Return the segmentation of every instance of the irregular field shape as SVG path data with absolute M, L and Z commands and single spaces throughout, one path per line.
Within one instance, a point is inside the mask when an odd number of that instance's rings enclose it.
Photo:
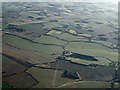
M 32 88 L 47 88 L 45 87 L 50 88 L 55 87 L 61 85 L 65 83 L 74 81 L 75 80 L 61 78 L 60 75 L 64 72 L 62 71 L 57 70 L 56 77 L 56 79 L 55 76 L 55 71 L 53 70 L 48 69 L 44 69 L 36 68 L 33 67 L 27 70 L 27 72 L 31 74 L 32 76 L 33 74 L 33 77 L 39 81 L 39 84 L 36 85 Z M 53 85 L 54 80 L 55 77 L 55 84 Z
M 51 53 L 61 53 L 62 52 L 62 48 L 58 46 L 50 45 L 43 45 L 38 43 L 34 43 L 32 42 L 21 38 L 13 35 L 4 35 L 3 38 L 3 42 L 18 48 L 23 49 L 34 51 L 37 51 Z
M 32 77 L 26 73 L 24 72 L 22 73 L 20 73 L 6 78 L 5 77 L 3 81 L 10 83 L 10 84 L 16 88 L 22 88 L 20 87 L 25 88 L 30 88 L 35 85 L 39 83 L 34 79 L 32 78 L 34 77 Z M 28 84 L 28 82 L 29 82 L 29 83 Z
M 110 61 L 108 61 L 108 60 L 101 57 L 94 57 L 100 61 L 88 61 L 76 58 L 73 58 L 69 57 L 67 58 L 66 59 L 76 63 L 85 64 L 83 65 L 95 64 L 102 65 L 109 66 Z
M 110 88 L 111 84 L 109 82 L 101 81 L 81 81 L 74 83 L 70 85 L 67 85 L 60 88 Z
M 73 43 L 69 43 L 66 47 L 66 49 L 71 51 L 72 52 L 78 53 L 86 55 L 95 56 L 101 56 L 106 57 L 114 61 L 118 61 L 118 56 L 117 58 L 118 55 L 117 50 L 110 49 L 101 45 L 93 43 L 78 42 L 71 42 Z
M 65 33 L 63 33 L 63 34 L 59 36 L 59 38 L 70 41 L 76 41 L 74 40 L 81 41 L 87 41 L 89 40 L 84 37 L 76 36 L 75 36 L 71 34 Z
M 57 39 L 53 37 L 47 36 L 43 36 L 34 40 L 35 41 L 41 43 L 50 44 L 63 45 L 65 45 L 67 42 Z
M 9 45 L 5 44 L 3 44 L 2 48 L 3 46 L 3 48 L 2 52 L 7 55 L 9 55 L 13 57 L 18 58 L 26 62 L 32 63 L 33 64 L 37 64 L 35 63 L 40 64 L 41 64 L 45 62 L 47 62 L 54 61 L 57 56 L 57 55 L 52 56 L 47 53 L 40 52 L 36 52 L 27 50 L 19 49 Z M 3 64 L 4 66 L 4 63 Z

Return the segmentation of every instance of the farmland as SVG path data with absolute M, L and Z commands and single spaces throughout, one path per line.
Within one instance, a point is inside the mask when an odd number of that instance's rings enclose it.
M 3 88 L 23 88 L 27 89 L 38 88 L 118 88 L 118 82 L 119 84 L 118 75 L 118 51 L 119 47 L 118 40 L 118 33 L 119 33 L 118 29 L 117 21 L 118 23 L 117 16 L 117 4 L 108 3 L 96 3 L 70 2 L 66 3 L 56 2 L 20 2 L 22 3 L 16 2 L 10 2 L 8 3 L 3 3 L 2 9 L 2 25 L 2 36 L 1 34 L 2 42 L 2 53 L 1 51 L 2 59 L 2 68 Z

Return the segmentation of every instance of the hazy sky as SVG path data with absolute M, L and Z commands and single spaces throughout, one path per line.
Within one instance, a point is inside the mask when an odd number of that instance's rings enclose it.
M 71 2 L 105 2 L 118 3 L 120 1 L 118 0 L 0 0 L 3 2 L 12 2 L 19 1 L 17 2 L 21 1 L 25 2 L 23 1 L 28 2 L 35 2 L 39 1 L 40 2 L 44 2 L 42 1 L 46 2 L 48 1 L 49 2 L 53 2 L 57 1 L 64 2 L 66 1 Z

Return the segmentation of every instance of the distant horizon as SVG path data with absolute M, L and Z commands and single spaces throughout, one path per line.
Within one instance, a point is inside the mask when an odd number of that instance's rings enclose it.
M 1 2 L 93 2 L 91 3 L 99 2 L 112 3 L 118 4 L 117 3 L 120 1 L 118 0 L 53 0 L 55 1 L 51 0 L 1 0 Z

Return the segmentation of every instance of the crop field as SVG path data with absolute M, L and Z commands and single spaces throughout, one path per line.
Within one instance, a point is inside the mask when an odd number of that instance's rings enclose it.
M 2 15 L 0 21 L 2 21 L 2 29 L 0 29 L 2 33 L 0 39 L 2 39 L 1 45 L 2 45 L 1 53 L 2 57 L 2 84 L 3 88 L 18 88 L 22 89 L 23 88 L 27 89 L 40 88 L 103 88 L 108 89 L 118 88 L 119 79 L 118 72 L 118 48 L 119 50 L 118 35 L 119 32 L 118 27 L 118 8 L 117 4 L 113 3 L 99 2 L 94 3 L 86 2 L 54 2 L 9 2 L 5 3 L 2 3 Z
M 34 51 L 37 51 L 51 53 L 51 54 L 54 53 L 58 53 L 62 52 L 62 48 L 60 46 L 50 45 L 43 45 L 38 43 L 34 43 L 28 40 L 12 35 L 7 35 L 9 34 L 3 36 L 3 42 L 13 46 L 16 47 L 23 49 Z M 22 44 L 23 42 L 24 44 L 25 45 Z
M 58 55 L 56 55 L 52 56 L 47 53 L 38 52 L 34 52 L 32 51 L 19 49 L 9 45 L 3 44 L 2 48 L 3 47 L 2 53 L 3 51 L 3 55 L 4 54 L 17 58 L 18 58 L 26 62 L 28 62 L 34 64 L 42 64 L 42 63 L 54 61 L 55 59 Z M 9 58 L 6 59 L 6 57 L 3 56 L 3 60 L 5 58 L 5 61 L 3 61 L 3 66 L 7 64 L 8 62 L 12 62 L 9 60 L 8 61 Z
M 89 61 L 83 60 L 78 58 L 66 57 L 66 59 L 76 63 L 78 63 L 86 65 L 90 65 L 92 62 L 92 64 L 96 64 L 100 65 L 109 66 L 110 61 L 109 61 L 106 59 L 102 57 L 94 57 L 100 61 Z
M 10 83 L 15 87 L 19 88 L 23 87 L 21 88 L 29 88 L 33 86 L 38 83 L 38 82 L 34 80 L 31 76 L 25 73 L 22 73 L 18 74 L 5 78 L 3 81 Z M 29 82 L 30 83 L 25 83 L 25 82 Z M 18 79 L 19 79 L 19 80 L 18 81 Z
M 63 33 L 63 34 L 59 36 L 59 38 L 70 41 L 88 41 L 88 39 L 84 37 L 75 36 L 67 33 Z
M 78 72 L 80 74 L 81 78 L 81 80 L 89 80 L 87 81 L 92 80 L 90 81 L 99 80 L 111 80 L 112 78 L 113 76 L 114 78 L 115 73 L 114 72 L 114 68 L 106 66 L 105 68 L 105 66 L 103 67 L 98 66 L 94 68 L 95 67 L 90 67 L 83 64 L 84 65 L 80 64 L 72 63 L 70 61 L 66 61 L 62 60 L 60 62 L 59 60 L 58 67 L 59 65 L 58 69 L 66 70 L 72 72 Z M 55 68 L 57 63 L 58 62 L 53 62 L 55 63 L 50 63 L 50 67 L 53 68 Z M 93 74 L 94 72 L 94 76 Z
M 38 38 L 33 41 L 46 44 L 54 44 L 59 45 L 63 45 L 67 44 L 67 42 L 57 39 L 53 37 L 47 36 L 43 36 L 40 38 Z
M 55 71 L 53 70 L 45 69 L 33 68 L 35 67 L 29 69 L 25 72 L 31 73 L 29 74 L 34 75 L 32 76 L 36 78 L 35 79 L 39 81 L 39 84 L 38 84 L 31 88 L 41 88 L 48 87 L 52 88 L 58 86 L 59 86 L 68 82 L 71 82 L 75 80 L 61 78 L 60 75 L 64 72 L 62 71 L 57 71 L 56 76 L 56 80 L 54 81 L 55 76 L 53 75 L 55 75 Z
M 69 43 L 66 47 L 66 50 L 71 50 L 69 51 L 74 52 L 87 55 L 96 56 L 101 56 L 106 57 L 114 61 L 118 61 L 118 56 L 117 58 L 118 55 L 117 50 L 115 50 L 107 48 L 104 46 L 98 44 L 92 43 L 78 42 L 71 42 L 73 43 Z
M 26 67 L 18 63 L 14 62 L 11 63 L 13 64 L 10 64 L 3 68 L 3 72 L 4 72 L 2 77 L 7 77 L 12 75 L 13 73 L 13 75 L 16 74 L 23 72 L 24 72 L 25 69 L 28 69 Z M 4 60 L 4 59 L 3 58 L 3 60 Z M 17 68 L 14 68 L 15 67 Z
M 64 88 L 77 88 L 75 87 L 82 88 L 92 88 L 90 87 L 97 88 L 110 88 L 110 82 L 99 81 L 95 82 L 97 81 L 79 81 L 79 82 L 72 84 L 61 87 Z
M 3 68 L 4 67 L 12 63 L 13 61 L 10 59 L 4 56 L 2 56 L 2 58 L 4 61 L 2 63 Z

